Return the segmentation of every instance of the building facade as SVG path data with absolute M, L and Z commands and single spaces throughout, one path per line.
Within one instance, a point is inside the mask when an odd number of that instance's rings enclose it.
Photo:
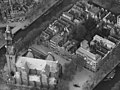
M 26 57 L 18 57 L 16 64 L 16 71 L 14 77 L 14 81 L 15 79 L 16 84 L 25 85 L 32 86 L 41 87 L 45 86 L 46 87 L 54 86 L 53 87 L 57 84 L 59 77 L 60 63 L 59 65 L 58 61 L 54 61 L 48 60 L 38 59 Z
M 76 54 L 82 56 L 86 62 L 85 68 L 86 68 L 94 72 L 98 70 L 100 66 L 99 67 L 99 63 L 101 60 L 102 59 L 100 55 L 91 53 L 91 52 L 81 47 L 76 51 Z

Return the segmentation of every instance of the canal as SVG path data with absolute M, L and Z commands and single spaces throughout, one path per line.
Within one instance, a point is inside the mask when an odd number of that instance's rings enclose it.
M 22 37 L 23 39 L 27 34 L 27 33 L 35 29 L 41 28 L 40 27 L 40 25 L 46 21 L 50 21 L 52 19 L 50 18 L 56 17 L 56 15 L 62 11 L 63 9 L 64 11 L 64 8 L 68 6 L 68 5 L 72 3 L 69 1 L 73 1 L 71 0 L 63 0 L 63 2 L 57 6 L 51 9 L 51 11 L 46 15 L 44 15 L 40 17 L 33 23 L 25 29 L 24 30 L 20 30 L 15 34 L 14 39 L 15 41 Z
M 108 81 L 102 81 L 92 90 L 111 90 L 111 89 L 115 84 L 116 82 L 120 81 L 120 67 L 118 66 L 114 69 L 116 70 L 116 74 L 115 74 L 114 78 Z

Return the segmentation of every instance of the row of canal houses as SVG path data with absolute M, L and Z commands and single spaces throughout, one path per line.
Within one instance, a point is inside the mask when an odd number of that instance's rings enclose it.
M 90 43 L 86 40 L 81 41 L 83 42 L 78 42 L 78 41 L 73 39 L 71 40 L 68 39 L 68 35 L 69 37 L 72 33 L 72 30 L 74 30 L 74 25 L 79 25 L 80 23 L 84 23 L 85 21 L 89 16 L 100 22 L 104 22 L 109 25 L 110 24 L 117 26 L 118 23 L 116 15 L 115 15 L 108 10 L 103 8 L 97 7 L 94 5 L 90 3 L 84 3 L 79 1 L 74 4 L 72 8 L 67 11 L 63 12 L 61 16 L 47 27 L 48 28 L 44 31 L 42 33 L 40 36 L 41 41 L 47 46 L 50 48 L 56 53 L 69 60 L 73 59 L 78 56 L 82 56 L 83 58 L 86 62 L 85 68 L 86 68 L 94 72 L 96 72 L 101 66 L 103 62 L 102 60 L 106 57 L 108 53 L 112 51 L 113 48 L 115 48 L 119 41 L 119 40 L 110 35 L 107 37 L 103 37 L 99 35 L 95 35 Z

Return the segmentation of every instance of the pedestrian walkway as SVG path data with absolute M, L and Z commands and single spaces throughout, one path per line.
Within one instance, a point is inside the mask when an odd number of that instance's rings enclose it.
M 92 72 L 86 69 L 84 69 L 80 72 L 77 72 L 75 76 L 74 77 L 73 82 L 72 80 L 69 84 L 69 90 L 83 90 L 82 87 L 85 83 L 88 79 L 89 81 L 90 76 L 94 75 L 93 74 Z M 78 86 L 80 87 L 75 87 L 74 85 L 75 84 Z

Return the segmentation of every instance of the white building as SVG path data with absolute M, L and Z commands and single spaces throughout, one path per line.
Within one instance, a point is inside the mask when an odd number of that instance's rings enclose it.
M 93 42 L 95 40 L 99 42 L 102 42 L 104 45 L 105 47 L 106 45 L 109 50 L 113 49 L 116 45 L 116 44 L 107 39 L 102 37 L 98 35 L 95 35 L 93 38 Z
M 99 63 L 101 60 L 101 56 L 97 54 L 94 54 L 87 50 L 81 47 L 76 51 L 76 55 L 77 54 L 83 57 L 86 62 L 86 66 L 85 67 L 93 71 L 97 71 L 97 70 L 99 67 Z
M 120 27 L 120 15 L 118 16 L 117 17 L 117 26 Z

